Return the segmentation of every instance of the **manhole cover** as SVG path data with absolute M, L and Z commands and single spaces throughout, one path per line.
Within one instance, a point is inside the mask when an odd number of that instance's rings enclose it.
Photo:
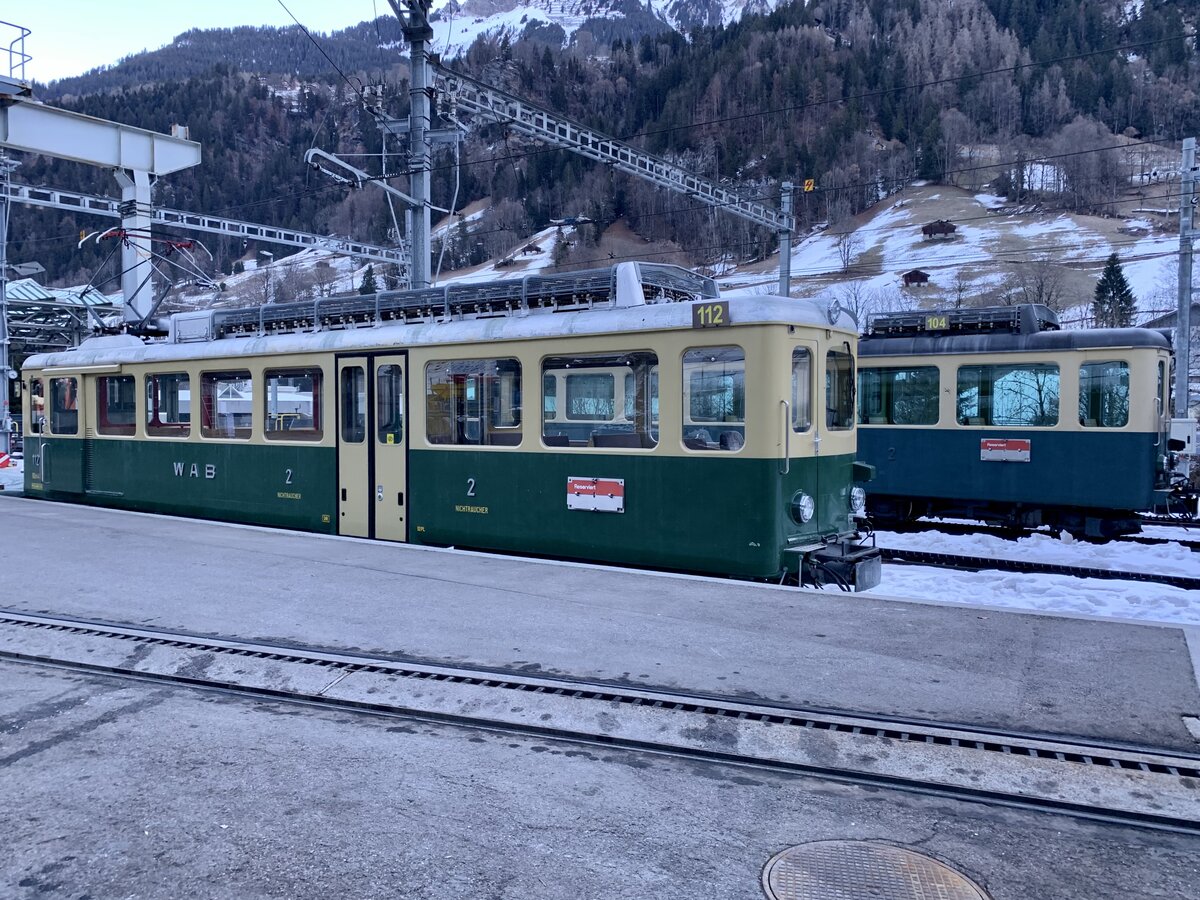
M 920 900 L 988 900 L 987 895 L 964 876 L 930 857 L 886 844 L 861 841 L 822 841 L 792 847 L 774 856 L 767 864 L 763 873 L 763 888 L 771 900 Z

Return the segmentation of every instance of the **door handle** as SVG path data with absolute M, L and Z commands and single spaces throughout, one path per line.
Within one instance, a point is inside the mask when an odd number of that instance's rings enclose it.
M 781 400 L 783 416 L 784 439 L 783 444 L 783 454 L 784 458 L 782 467 L 779 473 L 785 475 L 790 473 L 790 436 L 791 428 L 790 405 L 787 400 Z

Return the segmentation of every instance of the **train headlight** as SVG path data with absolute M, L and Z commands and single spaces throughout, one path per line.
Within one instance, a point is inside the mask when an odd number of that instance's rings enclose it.
M 856 516 L 861 516 L 865 513 L 867 496 L 865 489 L 859 486 L 853 486 L 850 492 L 850 508 L 852 513 Z
M 792 498 L 790 511 L 792 516 L 795 521 L 801 524 L 809 522 L 813 517 L 815 510 L 815 502 L 813 498 L 803 491 L 798 491 Z

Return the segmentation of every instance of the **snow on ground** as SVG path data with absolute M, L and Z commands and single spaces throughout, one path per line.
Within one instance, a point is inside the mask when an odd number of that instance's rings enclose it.
M 0 488 L 10 491 L 22 489 L 23 483 L 23 459 L 13 459 L 8 467 L 0 468 Z
M 909 303 L 926 305 L 951 298 L 963 281 L 972 295 L 1013 286 L 1018 262 L 1045 258 L 1061 267 L 1067 278 L 1065 289 L 1089 295 L 1108 255 L 1117 251 L 1144 320 L 1163 311 L 1165 295 L 1173 299 L 1178 235 L 1154 232 L 1155 225 L 1137 210 L 1125 221 L 1070 214 L 1039 213 L 1035 208 L 1010 208 L 1004 198 L 985 193 L 971 194 L 943 188 L 934 193 L 915 184 L 909 190 L 846 223 L 820 229 L 793 244 L 791 265 L 795 295 L 813 297 L 841 294 L 855 285 L 862 299 L 904 297 Z M 759 267 L 730 273 L 721 279 L 722 287 L 761 287 L 772 291 L 777 273 Z M 920 226 L 939 218 L 950 218 L 959 228 L 951 239 L 926 240 Z M 914 268 L 930 274 L 930 286 L 910 290 L 901 287 L 901 274 Z M 850 247 L 848 271 L 841 250 Z
M 964 572 L 923 566 L 885 565 L 881 585 L 862 595 L 968 605 L 992 606 L 1052 613 L 1059 612 L 1200 626 L 1200 591 L 1188 591 L 1166 585 L 1114 579 L 1081 579 L 1070 576 L 1006 573 L 996 571 Z M 1014 542 L 989 534 L 951 535 L 932 531 L 913 533 L 877 532 L 880 546 L 973 556 L 980 556 L 1136 572 L 1149 572 L 1200 578 L 1200 555 L 1175 542 L 1152 545 L 1119 542 L 1097 545 L 1035 532 Z M 1168 531 L 1157 528 L 1147 534 L 1168 537 Z
M 1102 579 L 1079 579 L 1068 576 L 1003 573 L 995 571 L 961 572 L 921 566 L 884 565 L 882 585 L 860 596 L 1017 609 L 1048 613 L 1070 613 L 1105 618 L 1129 619 L 1194 626 L 1200 624 L 1200 593 L 1158 584 Z
M 877 532 L 877 544 L 891 548 L 982 557 L 1019 559 L 1023 561 L 1077 566 L 1122 571 L 1153 571 L 1158 573 L 1194 577 L 1200 577 L 1200 555 L 1177 543 L 1165 542 L 1160 545 L 1146 545 L 1130 542 L 1113 541 L 1105 544 L 1096 544 L 1075 540 L 1065 533 L 1061 540 L 1047 533 L 1033 533 L 1012 542 L 990 533 L 968 535 L 946 534 L 936 531 L 907 533 Z
M 512 251 L 507 259 L 511 260 L 511 264 L 504 266 L 490 263 L 474 269 L 450 273 L 438 284 L 484 282 L 493 282 L 497 280 L 518 278 L 553 267 L 555 250 L 559 239 L 573 235 L 574 228 L 551 226 L 533 235 L 519 247 Z

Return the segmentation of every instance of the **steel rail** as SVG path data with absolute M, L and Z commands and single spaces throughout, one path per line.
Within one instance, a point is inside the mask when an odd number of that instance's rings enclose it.
M 919 735 L 927 731 L 953 732 L 976 743 L 999 744 L 1012 748 L 1023 744 L 1044 743 L 1088 752 L 1093 758 L 1103 760 L 1106 754 L 1137 754 L 1161 756 L 1176 754 L 1171 748 L 1050 732 L 1016 730 L 842 708 L 801 705 L 755 697 L 752 703 L 736 697 L 691 690 L 684 693 L 675 690 L 560 674 L 549 677 L 534 677 L 519 669 L 486 666 L 452 667 L 401 654 L 383 656 L 277 641 L 269 644 L 93 618 L 53 616 L 0 607 L 0 625 L 18 625 L 125 639 L 146 643 L 211 652 L 226 652 L 241 656 L 287 660 L 355 670 L 372 670 L 520 690 L 553 688 L 564 693 L 588 692 L 602 699 L 634 699 L 661 705 L 686 704 L 721 715 L 723 709 L 740 716 L 750 710 L 779 722 L 789 719 L 811 727 L 877 732 L 881 736 Z M 1181 764 L 1196 763 L 1200 775 L 1200 758 L 1178 753 Z
M 1125 580 L 1168 585 L 1186 590 L 1200 590 L 1200 578 L 1195 577 L 1067 565 L 1020 560 L 892 548 L 880 547 L 884 560 L 906 564 L 924 564 L 938 567 L 974 571 L 992 570 L 1026 574 L 1048 574 L 1111 580 Z
M 1036 529 L 978 523 L 923 521 L 916 522 L 890 523 L 883 525 L 876 524 L 882 530 L 899 534 L 937 532 L 958 536 L 969 536 L 981 534 L 988 534 L 1007 541 L 1014 541 L 1033 534 L 1040 534 L 1050 536 L 1047 532 Z M 1200 552 L 1200 541 L 1196 541 L 1162 537 L 1146 534 L 1127 534 L 1093 542 L 1099 544 L 1110 541 L 1142 544 L 1152 546 L 1167 543 L 1177 543 L 1194 552 Z M 1080 543 L 1094 543 L 1080 537 Z
M 1138 517 L 1143 525 L 1161 525 L 1188 528 L 1200 527 L 1200 518 L 1185 516 L 1176 516 L 1164 514 L 1143 514 Z
M 83 621 L 22 614 L 2 614 L 0 624 L 133 641 L 207 653 L 320 666 L 339 673 L 338 680 L 354 671 L 381 672 L 395 677 L 429 679 L 496 689 L 509 689 L 588 702 L 618 703 L 710 716 L 725 716 L 777 725 L 848 732 L 856 735 L 993 752 L 1197 780 L 1200 776 L 1200 756 L 1152 750 L 1146 759 L 1137 759 L 1143 751 L 1101 744 L 1053 740 L 1061 749 L 1040 746 L 1040 738 L 1017 743 L 1010 733 L 989 732 L 978 728 L 937 725 L 922 732 L 904 722 L 879 717 L 873 722 L 836 721 L 830 717 L 815 719 L 798 710 L 763 707 L 702 696 L 614 687 L 603 683 L 527 677 L 497 677 L 493 671 L 414 665 L 380 658 L 356 656 L 137 629 L 97 627 Z M 759 756 L 733 751 L 604 734 L 594 730 L 508 721 L 488 717 L 331 696 L 308 690 L 237 684 L 205 676 L 140 670 L 127 665 L 108 664 L 0 649 L 0 659 L 72 671 L 203 690 L 244 698 L 289 702 L 322 709 L 402 718 L 721 763 L 741 765 L 862 785 L 889 787 L 904 791 L 1066 815 L 1114 824 L 1200 835 L 1200 819 L 1132 810 L 1115 810 L 1074 801 L 1017 794 L 1001 790 L 940 783 L 916 777 Z

